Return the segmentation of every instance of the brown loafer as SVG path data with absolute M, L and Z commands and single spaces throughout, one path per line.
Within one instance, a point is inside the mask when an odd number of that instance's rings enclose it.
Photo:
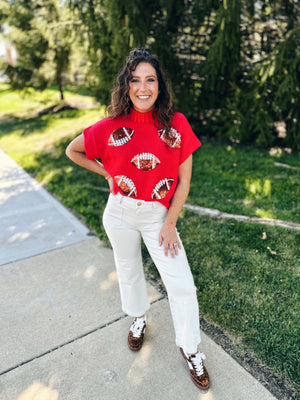
M 133 351 L 137 351 L 140 350 L 143 344 L 144 335 L 146 326 L 146 319 L 144 318 L 135 318 L 130 328 L 127 341 L 129 349 Z
M 191 378 L 193 382 L 199 389 L 203 390 L 207 390 L 210 386 L 210 382 L 208 373 L 203 363 L 204 358 L 205 360 L 205 356 L 204 354 L 199 352 L 193 355 L 188 354 L 184 352 L 182 348 L 180 348 L 180 351 L 182 355 L 186 361 L 189 367 L 190 373 Z

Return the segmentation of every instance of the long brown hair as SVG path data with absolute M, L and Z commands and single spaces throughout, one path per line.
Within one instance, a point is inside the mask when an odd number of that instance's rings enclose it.
M 132 72 L 135 70 L 139 63 L 144 62 L 149 63 L 156 71 L 158 82 L 159 93 L 155 103 L 156 115 L 158 124 L 166 128 L 170 128 L 172 119 L 174 114 L 174 108 L 172 94 L 165 77 L 164 73 L 161 68 L 158 59 L 153 55 L 149 49 L 142 48 L 138 48 L 131 51 L 124 67 L 117 77 L 116 80 L 115 86 L 112 92 L 111 101 L 110 105 L 108 107 L 108 113 L 111 118 L 115 118 L 121 116 L 127 116 L 133 106 L 129 96 L 129 83 L 132 78 Z

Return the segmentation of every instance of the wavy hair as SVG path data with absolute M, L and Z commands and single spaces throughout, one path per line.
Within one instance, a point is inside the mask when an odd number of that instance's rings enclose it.
M 132 78 L 132 72 L 135 70 L 139 63 L 144 62 L 148 63 L 155 69 L 158 81 L 158 85 L 159 93 L 155 103 L 155 107 L 156 111 L 155 115 L 158 121 L 158 125 L 166 128 L 170 128 L 172 119 L 174 114 L 174 108 L 172 94 L 158 60 L 151 52 L 149 49 L 142 48 L 138 48 L 131 51 L 124 67 L 117 77 L 113 91 L 112 90 L 111 102 L 108 108 L 109 117 L 114 118 L 121 116 L 127 116 L 133 106 L 132 102 L 129 96 L 129 83 Z

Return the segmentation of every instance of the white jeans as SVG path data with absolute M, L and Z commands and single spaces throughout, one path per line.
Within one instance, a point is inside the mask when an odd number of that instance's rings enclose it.
M 179 249 L 179 254 L 173 258 L 169 255 L 165 256 L 163 246 L 159 247 L 158 237 L 168 211 L 166 207 L 157 202 L 147 202 L 126 197 L 119 194 L 115 195 L 110 194 L 106 208 L 103 215 L 103 224 L 113 248 L 116 267 L 118 275 L 122 306 L 122 310 L 127 314 L 134 317 L 143 315 L 150 307 L 142 263 L 141 246 L 142 237 L 152 258 L 159 272 L 167 291 L 175 332 L 177 346 L 182 347 L 187 353 L 193 353 L 197 351 L 197 347 L 201 340 L 200 335 L 199 312 L 195 286 L 184 248 Z

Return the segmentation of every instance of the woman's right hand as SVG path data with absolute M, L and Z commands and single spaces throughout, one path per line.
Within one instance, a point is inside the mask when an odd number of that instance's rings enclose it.
M 85 152 L 84 139 L 83 134 L 78 135 L 68 146 L 66 150 L 66 155 L 74 162 L 79 165 L 100 175 L 106 178 L 108 182 L 109 186 L 110 192 L 114 194 L 114 181 L 113 179 L 104 168 L 103 164 L 96 159 L 88 159 Z
M 110 193 L 114 194 L 114 182 L 112 177 L 110 176 L 107 178 L 106 178 L 108 182 L 110 191 Z

